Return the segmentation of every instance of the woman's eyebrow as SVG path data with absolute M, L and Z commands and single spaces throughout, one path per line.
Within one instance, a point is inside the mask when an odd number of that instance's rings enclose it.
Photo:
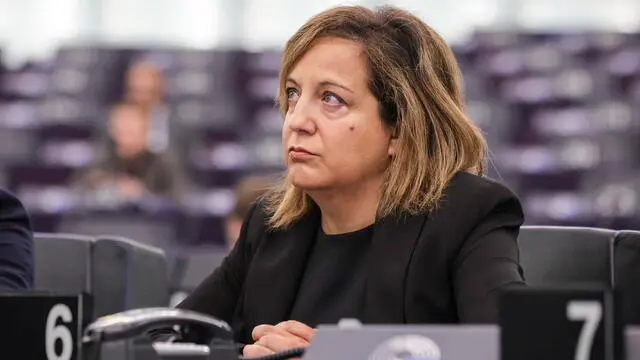
M 334 86 L 339 87 L 343 89 L 352 93 L 355 92 L 347 86 L 331 81 L 326 80 L 321 82 L 320 83 L 321 86 Z M 290 82 L 299 87 L 299 83 L 294 79 L 290 77 L 286 78 L 286 82 Z

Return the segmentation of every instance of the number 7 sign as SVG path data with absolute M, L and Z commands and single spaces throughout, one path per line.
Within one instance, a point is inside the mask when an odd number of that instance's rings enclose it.
M 582 321 L 583 325 L 578 340 L 574 360 L 589 360 L 595 335 L 602 318 L 602 306 L 600 302 L 596 301 L 570 301 L 567 306 L 567 316 L 569 320 L 576 321 Z
M 584 360 L 616 360 L 623 359 L 624 343 L 623 324 L 620 314 L 621 307 L 616 304 L 619 298 L 612 290 L 589 288 L 532 288 L 512 290 L 502 294 L 499 307 L 499 320 L 501 331 L 501 351 L 503 360 L 563 359 Z

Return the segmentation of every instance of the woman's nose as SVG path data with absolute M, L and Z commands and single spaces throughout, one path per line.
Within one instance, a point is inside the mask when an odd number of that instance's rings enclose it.
M 288 125 L 291 131 L 294 132 L 312 134 L 316 131 L 316 118 L 314 114 L 315 111 L 312 103 L 307 102 L 299 100 L 292 111 L 287 115 L 287 119 Z

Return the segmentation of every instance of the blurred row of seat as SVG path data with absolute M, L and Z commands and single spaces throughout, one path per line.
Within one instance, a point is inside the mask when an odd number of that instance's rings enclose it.
M 35 228 L 42 231 L 79 232 L 94 235 L 108 233 L 137 239 L 146 244 L 163 248 L 167 247 L 201 245 L 224 246 L 224 227 L 225 217 L 234 206 L 234 194 L 227 188 L 213 188 L 206 192 L 194 193 L 179 207 L 170 206 L 160 201 L 128 207 L 119 206 L 96 208 L 84 206 L 82 198 L 67 188 L 59 187 L 55 189 L 41 190 L 29 187 L 22 195 L 23 201 L 30 209 Z M 574 173 L 559 177 L 543 177 L 538 181 L 555 183 L 555 189 L 530 191 L 521 196 L 526 215 L 530 223 L 541 218 L 549 225 L 594 226 L 616 228 L 640 228 L 640 219 L 637 215 L 640 198 L 636 197 L 640 190 L 640 183 L 633 177 L 603 184 L 599 180 L 600 174 L 594 172 L 590 192 L 576 193 L 571 190 L 580 179 L 579 175 Z M 521 181 L 531 181 L 535 176 Z
M 281 52 L 269 51 L 118 48 L 95 46 L 61 48 L 54 58 L 17 69 L 0 70 L 0 182 L 24 198 L 32 211 L 44 217 L 61 216 L 79 203 L 67 187 L 70 177 L 94 159 L 97 141 L 103 136 L 105 115 L 109 105 L 122 96 L 124 73 L 133 62 L 147 61 L 162 69 L 165 77 L 165 100 L 172 120 L 187 140 L 176 149 L 194 187 L 185 197 L 183 214 L 219 219 L 232 201 L 229 189 L 246 174 L 279 171 L 283 165 L 279 141 L 281 118 L 274 103 Z M 479 32 L 453 47 L 465 77 L 468 115 L 485 131 L 491 150 L 490 175 L 507 183 L 523 200 L 527 213 L 527 223 L 597 226 L 619 225 L 640 230 L 640 189 L 636 180 L 640 172 L 640 106 L 637 102 L 640 86 L 640 34 L 595 33 L 523 33 L 505 32 Z M 56 227 L 43 227 L 42 231 L 57 231 Z M 207 232 L 204 228 L 191 231 L 197 233 Z

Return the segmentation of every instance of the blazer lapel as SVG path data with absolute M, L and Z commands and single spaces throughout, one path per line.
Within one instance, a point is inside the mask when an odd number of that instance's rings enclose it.
M 419 215 L 418 216 L 388 217 L 381 220 L 375 225 L 372 246 L 370 250 L 367 280 L 364 301 L 364 313 L 362 321 L 366 323 L 405 323 L 405 290 L 407 270 L 415 247 L 428 215 Z
M 261 324 L 275 324 L 288 318 L 294 303 L 307 261 L 315 241 L 320 220 L 319 211 L 315 208 L 301 219 L 288 230 L 271 233 L 267 232 L 266 237 L 262 242 L 251 266 L 247 277 L 245 287 L 246 291 L 244 308 L 245 318 L 255 320 L 257 324 L 247 324 L 252 327 Z

